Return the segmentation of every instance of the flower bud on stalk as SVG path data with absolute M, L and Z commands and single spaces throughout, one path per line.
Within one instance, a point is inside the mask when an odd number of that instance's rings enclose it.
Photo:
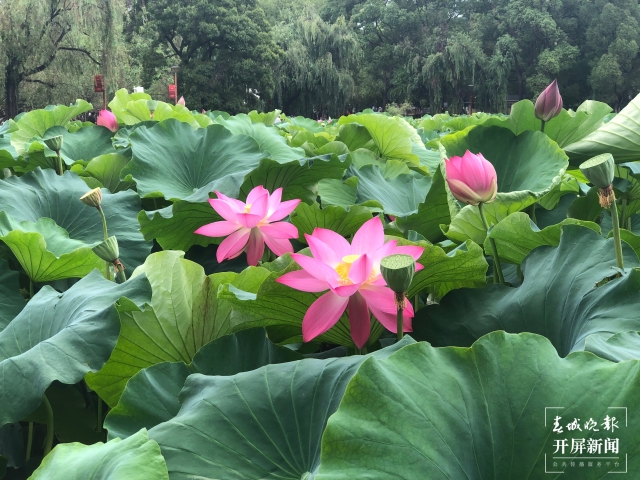
M 119 125 L 116 116 L 111 112 L 107 110 L 101 110 L 98 117 L 96 123 L 98 126 L 102 126 L 110 130 L 115 133 L 119 129 Z
M 63 144 L 63 136 L 61 135 L 51 137 L 43 139 L 46 146 L 55 152 L 57 156 L 57 166 L 56 166 L 59 175 L 63 175 L 64 171 L 64 167 L 60 152 Z
M 92 250 L 96 255 L 107 263 L 107 269 L 111 263 L 113 265 L 117 283 L 122 283 L 126 281 L 126 277 L 124 273 L 125 268 L 119 258 L 119 248 L 116 236 L 110 236 L 108 239 L 93 247 Z
M 100 188 L 94 188 L 83 195 L 80 199 L 84 204 L 91 207 L 95 207 L 98 211 L 101 217 L 103 228 L 104 243 L 109 240 L 106 218 L 104 212 L 101 205 L 103 199 L 102 192 Z M 110 263 L 111 262 L 107 261 L 107 279 L 111 279 L 110 267 Z
M 402 339 L 403 335 L 403 313 L 406 299 L 405 295 L 414 277 L 416 262 L 412 256 L 405 254 L 395 254 L 383 258 L 380 263 L 380 270 L 381 274 L 388 286 L 395 294 L 395 299 L 397 310 L 397 337 L 398 341 Z
M 554 118 L 561 112 L 563 105 L 562 98 L 560 94 L 556 78 L 542 93 L 541 93 L 536 101 L 534 112 L 535 116 L 542 121 L 541 131 L 544 131 L 545 123 Z
M 471 205 L 478 206 L 480 217 L 488 236 L 489 227 L 484 214 L 483 204 L 494 202 L 497 194 L 497 175 L 494 167 L 481 153 L 475 154 L 467 150 L 462 157 L 454 156 L 445 162 L 447 183 L 452 194 L 459 201 Z M 505 283 L 497 251 L 497 247 L 493 238 L 489 238 L 494 264 L 494 283 Z
M 582 163 L 579 167 L 580 170 L 590 183 L 599 188 L 599 202 L 602 207 L 610 210 L 612 218 L 612 226 L 614 237 L 614 245 L 617 265 L 619 269 L 624 269 L 624 265 L 622 253 L 622 248 L 619 228 L 619 221 L 615 196 L 612 184 L 614 178 L 615 166 L 615 162 L 613 156 L 609 153 L 605 153 L 592 158 Z

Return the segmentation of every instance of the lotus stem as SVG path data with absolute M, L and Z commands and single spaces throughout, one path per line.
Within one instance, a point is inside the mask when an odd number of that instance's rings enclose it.
M 416 294 L 414 300 L 414 314 L 418 311 L 419 307 L 419 294 Z
M 530 210 L 530 217 L 534 224 L 537 224 L 536 213 L 536 203 L 535 203 L 531 205 Z
M 61 177 L 62 176 L 64 172 L 64 168 L 63 163 L 60 152 L 58 150 L 57 153 L 57 165 L 58 173 Z
M 397 309 L 397 341 L 402 340 L 403 336 L 403 316 L 405 297 L 404 293 L 398 294 L 396 292 L 395 297 Z
M 124 272 L 125 269 L 121 262 L 120 262 L 118 258 L 114 264 L 114 271 L 115 269 L 116 279 L 117 283 L 121 284 L 125 282 L 126 282 L 126 276 Z
M 106 219 L 104 212 L 100 205 L 96 207 L 99 212 L 100 213 L 103 227 L 103 232 L 104 240 L 105 242 L 108 238 L 108 231 Z M 107 280 L 111 280 L 111 277 L 110 262 L 105 262 L 106 264 L 106 276 Z
M 103 403 L 99 395 L 98 394 L 97 407 L 97 420 L 96 431 L 98 432 L 102 432 L 103 430 Z
M 626 220 L 627 204 L 627 200 L 628 199 L 624 198 L 621 201 L 621 211 L 620 226 L 621 228 L 625 228 Z
M 489 237 L 489 228 L 484 212 L 483 207 L 483 203 L 479 203 L 478 205 L 480 216 L 488 238 L 492 252 L 493 262 L 494 262 L 493 269 L 494 279 L 494 283 L 504 283 L 504 279 L 498 254 L 497 247 L 493 238 Z
M 623 259 L 621 242 L 620 233 L 620 229 L 618 216 L 616 202 L 615 201 L 615 196 L 610 206 L 610 210 L 612 218 L 612 223 L 614 239 L 614 245 L 616 257 L 616 262 L 619 269 L 624 270 L 624 263 Z
M 28 431 L 28 436 L 26 450 L 26 461 L 29 461 L 31 454 L 33 439 L 33 433 L 34 427 L 33 422 L 29 422 Z
M 34 282 L 30 277 L 29 279 L 29 289 L 30 299 L 34 297 Z
M 44 446 L 44 456 L 46 457 L 52 448 L 54 435 L 54 422 L 53 411 L 49 401 L 44 394 L 43 401 L 45 406 L 47 421 L 47 433 Z
M 545 128 L 545 126 L 546 122 L 543 120 L 541 120 L 541 130 L 539 131 L 544 132 Z

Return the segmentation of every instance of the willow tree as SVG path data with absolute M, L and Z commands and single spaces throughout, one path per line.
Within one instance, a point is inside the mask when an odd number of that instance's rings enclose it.
M 282 18 L 274 28 L 274 37 L 284 53 L 275 72 L 276 87 L 274 101 L 274 105 L 286 112 L 311 116 L 314 109 L 319 112 L 327 110 L 333 115 L 342 114 L 347 103 L 353 95 L 355 86 L 352 74 L 358 61 L 360 51 L 356 35 L 341 16 L 334 24 L 323 21 L 311 6 L 305 8 L 301 15 L 294 18 Z
M 50 68 L 62 52 L 78 57 L 73 62 L 88 60 L 95 65 L 97 72 L 104 71 L 108 74 L 108 49 L 114 40 L 115 30 L 122 6 L 120 0 L 12 0 L 0 3 L 0 33 L 1 55 L 0 60 L 4 71 L 5 101 L 6 117 L 14 117 L 18 112 L 19 91 L 23 82 L 39 83 L 51 87 L 55 86 L 53 80 L 42 79 L 40 74 Z
M 463 112 L 464 98 L 469 95 L 469 86 L 474 84 L 476 73 L 485 62 L 485 57 L 480 43 L 465 33 L 455 33 L 449 37 L 440 39 L 440 48 L 425 59 L 422 72 L 430 92 L 430 102 L 432 111 L 437 111 L 442 102 L 445 88 L 449 89 L 448 93 L 451 100 L 448 110 L 455 114 Z

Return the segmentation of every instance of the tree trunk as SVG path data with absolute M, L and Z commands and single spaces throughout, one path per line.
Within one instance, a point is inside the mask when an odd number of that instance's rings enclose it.
M 523 100 L 524 98 L 524 80 L 523 73 L 520 67 L 517 56 L 514 52 L 513 56 L 518 80 L 518 90 L 519 100 Z
M 5 119 L 11 119 L 18 115 L 18 89 L 21 78 L 11 63 L 6 66 L 5 73 Z

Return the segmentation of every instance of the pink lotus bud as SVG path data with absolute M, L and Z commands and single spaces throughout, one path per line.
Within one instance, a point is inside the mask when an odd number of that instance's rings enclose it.
M 179 105 L 185 106 L 185 100 L 183 96 L 181 96 L 177 103 Z
M 495 199 L 497 192 L 497 175 L 494 167 L 490 162 L 485 159 L 481 153 L 474 154 L 467 150 L 463 157 L 454 156 L 445 162 L 446 168 L 447 182 L 451 191 L 455 198 L 464 203 L 472 205 L 477 205 L 480 203 L 490 203 Z
M 202 109 L 202 114 L 206 114 L 206 110 L 204 109 Z
M 536 118 L 546 122 L 557 116 L 560 112 L 563 106 L 562 98 L 559 91 L 556 78 L 539 96 L 535 104 L 535 110 L 534 110 Z
M 115 115 L 111 112 L 107 110 L 101 110 L 97 119 L 96 124 L 107 128 L 113 132 L 116 132 L 119 128 L 118 122 Z

